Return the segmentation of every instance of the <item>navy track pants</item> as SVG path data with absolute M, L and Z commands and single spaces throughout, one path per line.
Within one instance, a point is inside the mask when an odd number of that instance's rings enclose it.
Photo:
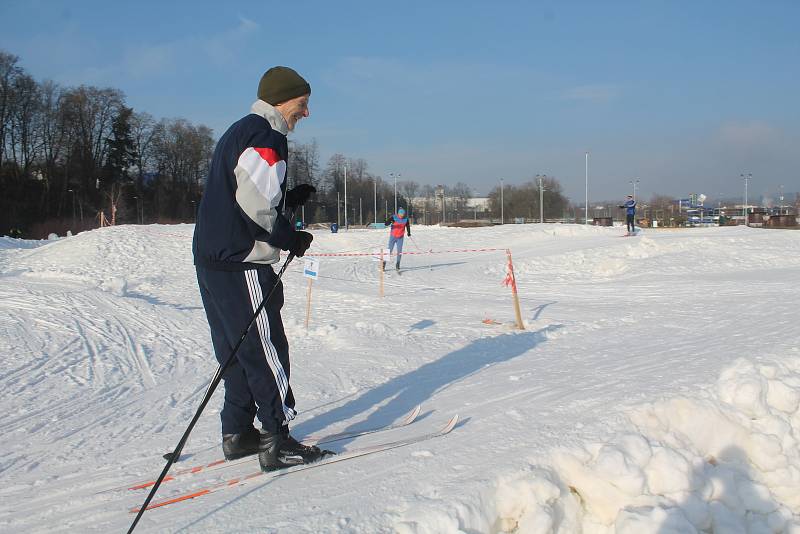
M 280 314 L 284 299 L 282 282 L 278 284 L 272 296 L 260 313 L 223 377 L 225 393 L 221 418 L 223 434 L 243 433 L 251 427 L 256 415 L 264 429 L 274 433 L 295 417 L 295 400 L 289 384 L 290 371 L 288 345 Z M 278 278 L 270 265 L 255 269 L 240 271 L 219 271 L 196 266 L 198 282 L 211 333 L 214 350 L 220 365 L 226 361 L 264 297 L 268 295 Z

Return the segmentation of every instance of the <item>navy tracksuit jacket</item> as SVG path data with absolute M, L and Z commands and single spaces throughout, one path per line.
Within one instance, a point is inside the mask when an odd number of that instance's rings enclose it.
M 287 250 L 292 242 L 294 229 L 281 210 L 285 189 L 288 126 L 278 110 L 259 99 L 252 107 L 251 113 L 233 124 L 219 140 L 214 153 L 202 200 L 199 207 L 193 241 L 193 251 L 199 288 L 206 313 L 217 360 L 222 363 L 227 359 L 262 300 L 276 284 L 277 277 L 271 265 L 280 260 L 280 250 Z M 295 417 L 295 401 L 289 383 L 290 372 L 288 346 L 280 314 L 283 303 L 283 288 L 280 282 L 237 352 L 236 359 L 224 374 L 225 396 L 221 417 L 223 434 L 243 433 L 252 427 L 256 415 L 264 429 L 275 432 Z

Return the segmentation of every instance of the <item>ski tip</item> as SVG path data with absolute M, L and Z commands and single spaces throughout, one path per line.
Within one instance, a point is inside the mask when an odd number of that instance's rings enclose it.
M 453 430 L 457 423 L 459 419 L 459 414 L 455 414 L 442 429 L 439 433 L 443 435 L 448 433 Z
M 403 424 L 408 424 L 415 420 L 418 416 L 421 411 L 421 404 L 417 404 L 406 416 L 403 420 Z

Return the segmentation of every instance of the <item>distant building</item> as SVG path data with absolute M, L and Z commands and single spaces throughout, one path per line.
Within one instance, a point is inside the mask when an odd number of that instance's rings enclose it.
M 467 208 L 473 209 L 477 209 L 478 212 L 484 212 L 489 210 L 489 197 L 474 197 L 467 200 L 466 204 Z

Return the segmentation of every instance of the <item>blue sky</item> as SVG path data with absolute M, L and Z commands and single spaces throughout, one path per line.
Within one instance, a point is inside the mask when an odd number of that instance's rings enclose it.
M 752 173 L 750 196 L 776 197 L 782 184 L 786 196 L 800 190 L 800 1 L 519 1 L 293 2 L 147 1 L 127 2 L 4 0 L 0 4 L 0 48 L 21 57 L 20 65 L 38 80 L 51 79 L 68 86 L 87 84 L 120 88 L 130 106 L 158 117 L 181 117 L 212 127 L 217 136 L 250 109 L 261 74 L 272 65 L 290 65 L 312 83 L 311 117 L 300 123 L 294 137 L 301 141 L 317 140 L 324 162 L 335 152 L 367 160 L 371 171 L 387 178 L 391 171 L 424 184 L 467 182 L 479 196 L 500 182 L 521 183 L 540 173 L 555 176 L 573 201 L 584 202 L 584 152 L 589 151 L 589 197 L 614 200 L 630 191 L 630 179 L 640 179 L 638 195 L 703 193 L 712 198 L 742 196 L 744 187 L 739 174 Z

